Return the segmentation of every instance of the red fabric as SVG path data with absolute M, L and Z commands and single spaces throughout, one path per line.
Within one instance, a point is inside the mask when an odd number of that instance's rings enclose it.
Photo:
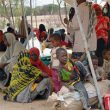
M 109 18 L 101 15 L 97 17 L 97 24 L 95 28 L 97 37 L 97 39 L 102 38 L 103 38 L 106 44 L 107 44 L 108 40 L 108 34 L 107 30 L 109 29 L 108 25 L 109 21 Z
M 104 97 L 104 100 L 105 110 L 110 110 L 110 94 L 106 94 Z
M 101 15 L 102 13 L 102 11 L 100 5 L 96 4 L 93 4 L 93 9 L 94 7 L 95 11 L 98 11 Z
M 39 30 L 38 30 L 36 30 L 36 35 L 39 40 L 40 32 Z
M 38 40 L 42 39 L 46 39 L 44 38 L 48 35 L 47 34 L 45 31 L 41 32 L 40 33 L 39 29 L 37 29 L 35 30 L 36 34 L 36 35 L 38 39 Z M 43 38 L 40 38 L 41 37 Z
M 52 76 L 52 71 L 53 70 L 49 69 L 49 67 L 44 64 L 40 59 L 38 63 L 37 61 L 37 67 L 41 70 L 43 71 L 41 72 L 44 72 L 48 74 L 50 76 Z
M 30 54 L 30 55 L 34 52 L 38 57 L 38 59 L 35 61 L 33 61 L 30 57 L 30 60 L 31 64 L 35 66 L 43 72 L 47 73 L 49 76 L 52 76 L 52 71 L 48 68 L 49 67 L 45 65 L 39 58 L 40 52 L 39 51 L 37 48 L 33 47 L 34 48 L 31 48 L 29 52 Z
M 93 4 L 93 7 L 95 10 L 100 9 L 101 11 L 100 5 L 96 4 Z
M 46 35 L 46 32 L 44 30 L 41 34 L 41 35 L 44 39 Z
M 68 43 L 64 41 L 61 41 L 61 46 L 68 46 Z
M 58 73 L 56 69 L 51 69 L 53 70 L 52 79 L 54 92 L 57 93 L 59 90 L 60 92 L 60 90 L 62 86 L 60 78 Z
M 0 31 L 0 44 L 3 40 L 3 33 L 4 32 Z
M 103 38 L 105 42 L 105 45 L 107 45 L 108 39 L 108 34 L 107 30 L 109 30 L 109 24 L 108 26 L 109 22 L 109 18 L 105 16 L 102 15 L 102 11 L 100 6 L 98 4 L 94 4 L 93 7 L 95 10 L 95 11 L 99 13 L 97 16 L 97 23 L 95 28 L 96 32 L 97 39 Z

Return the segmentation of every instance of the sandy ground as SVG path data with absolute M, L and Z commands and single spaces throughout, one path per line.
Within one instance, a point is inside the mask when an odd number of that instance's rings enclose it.
M 3 96 L 0 92 L 0 110 L 57 110 L 57 109 L 52 109 L 52 106 L 48 105 L 46 100 L 40 100 L 34 101 L 31 103 L 17 103 L 5 101 L 3 100 Z M 90 109 L 93 110 L 99 110 L 97 109 Z M 63 109 L 59 109 L 58 110 L 62 110 Z
M 4 94 L 0 93 L 0 110 L 57 110 L 57 109 L 52 109 L 53 107 L 53 105 L 51 104 L 47 104 L 47 100 L 38 100 L 34 101 L 31 103 L 19 103 L 4 101 L 3 99 L 3 95 Z M 102 95 L 105 94 L 109 93 L 110 91 L 109 87 L 108 86 L 110 83 L 109 81 L 101 81 L 103 82 L 99 82 L 98 84 L 101 91 L 100 91 Z M 95 109 L 90 109 L 93 110 L 97 110 Z M 63 109 L 59 109 L 58 110 L 62 110 Z
M 3 96 L 0 92 L 0 110 L 50 110 L 46 103 L 46 100 L 41 100 L 35 101 L 31 103 L 26 103 L 28 104 L 24 103 L 20 103 L 8 102 L 3 100 Z

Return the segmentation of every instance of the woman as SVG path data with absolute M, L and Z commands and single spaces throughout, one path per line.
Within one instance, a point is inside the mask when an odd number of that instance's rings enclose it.
M 47 36 L 46 29 L 44 24 L 40 24 L 39 26 L 39 30 L 37 30 L 36 35 L 39 41 L 42 42 L 45 40 L 46 40 Z
M 38 55 L 40 54 L 35 54 L 34 52 L 37 51 L 37 53 L 39 53 L 38 49 L 33 51 L 33 50 L 34 49 L 30 50 L 30 54 L 27 52 L 21 53 L 18 59 L 18 63 L 14 65 L 13 71 L 12 72 L 12 76 L 10 84 L 5 93 L 5 100 L 14 101 L 23 103 L 32 102 L 36 97 L 40 95 L 40 97 L 44 98 L 48 98 L 48 97 L 50 94 L 51 86 L 50 81 L 48 77 L 48 74 L 47 76 L 43 74 L 41 74 L 47 70 L 44 70 L 43 72 L 42 67 L 40 68 L 37 64 L 40 60 L 39 61 L 39 57 Z
M 108 32 L 107 32 L 109 28 L 108 23 L 109 25 L 109 18 L 107 16 L 103 16 L 102 14 L 102 10 L 100 6 L 98 4 L 94 4 L 93 7 L 95 10 L 97 17 L 97 23 L 95 28 L 97 37 L 97 45 L 96 56 L 97 56 L 99 61 L 103 59 L 102 57 L 102 53 L 105 48 L 106 48 L 108 41 Z
M 0 68 L 4 70 L 5 71 L 7 75 L 7 79 L 3 81 L 3 85 L 7 85 L 6 84 L 9 78 L 9 72 L 10 74 L 13 68 L 13 66 L 17 61 L 18 56 L 20 52 L 25 50 L 25 48 L 20 42 L 16 40 L 14 34 L 8 33 L 7 32 L 3 38 L 4 42 L 4 43 L 7 47 L 7 48 L 4 54 L 1 58 L 0 64 Z

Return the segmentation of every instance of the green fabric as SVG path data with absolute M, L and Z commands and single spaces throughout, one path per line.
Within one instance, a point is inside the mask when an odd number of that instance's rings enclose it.
M 80 81 L 80 77 L 78 72 L 76 68 L 75 67 L 74 62 L 73 62 L 69 60 L 65 66 L 66 67 L 62 67 L 60 73 L 61 80 L 65 82 L 68 82 L 69 85 L 73 84 L 71 85 L 73 85 L 78 82 Z M 67 67 L 68 69 L 69 70 L 66 69 Z
M 45 56 L 47 57 L 43 57 L 39 58 L 41 59 L 41 62 L 42 60 L 44 64 L 48 66 L 49 65 L 51 61 L 51 57 L 49 56 Z
M 30 61 L 28 57 L 24 56 L 24 57 L 20 59 L 16 65 L 14 67 L 12 73 L 11 81 L 9 87 L 7 89 L 6 93 L 8 100 L 14 101 L 17 95 L 28 86 L 28 85 L 36 80 L 41 75 L 41 71 L 35 67 L 31 65 Z
M 72 72 L 68 71 L 67 70 L 63 68 L 60 73 L 60 74 L 62 81 L 69 81 L 70 79 L 70 74 L 71 76 Z

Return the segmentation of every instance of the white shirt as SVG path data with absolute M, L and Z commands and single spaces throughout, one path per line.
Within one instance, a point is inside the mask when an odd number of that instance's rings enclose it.
M 81 34 L 79 25 L 76 14 L 75 14 L 72 20 L 72 24 L 71 25 L 73 26 L 71 26 L 73 30 L 75 33 L 75 40 L 73 50 L 75 52 L 85 52 L 84 48 L 85 46 L 84 47 L 84 42 L 82 38 L 82 35 Z M 87 37 L 88 26 L 89 22 L 89 9 L 87 5 L 86 6 L 86 2 L 83 2 L 85 3 L 80 3 L 82 4 L 78 5 L 78 9 L 82 24 L 83 29 L 86 37 Z M 93 28 L 93 31 L 91 37 L 88 42 L 89 50 L 92 51 L 96 50 L 97 42 L 95 30 L 95 28 Z

